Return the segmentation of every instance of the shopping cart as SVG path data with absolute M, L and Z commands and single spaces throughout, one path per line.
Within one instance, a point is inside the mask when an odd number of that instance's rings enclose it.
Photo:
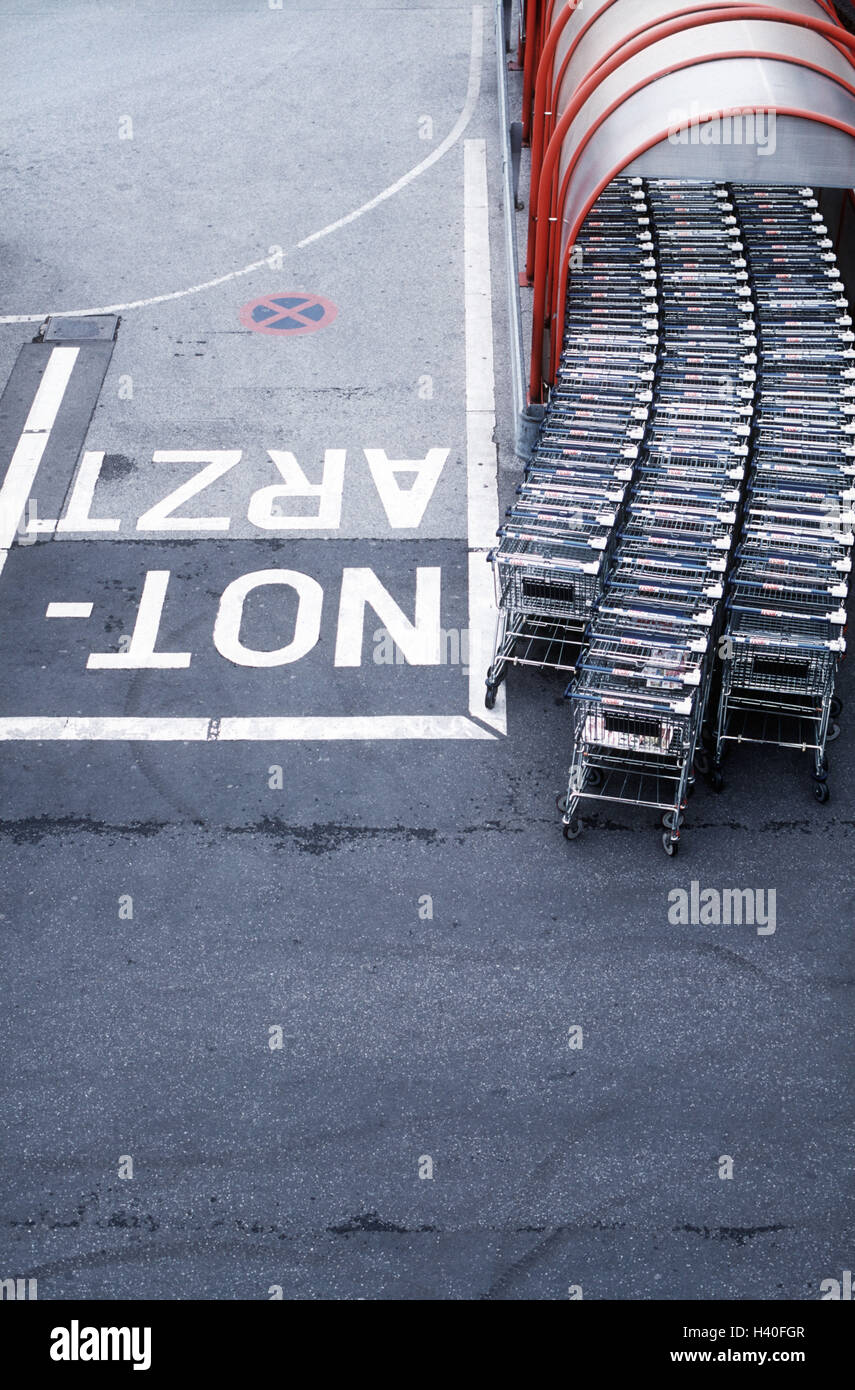
M 727 744 L 771 745 L 811 753 L 815 797 L 822 803 L 829 797 L 827 743 L 836 736 L 840 702 L 834 693 L 838 669 L 846 648 L 846 603 L 855 525 L 855 419 L 852 362 L 852 323 L 832 244 L 811 190 L 739 188 L 735 192 L 757 310 L 759 344 L 758 395 L 741 535 L 727 587 L 727 623 L 721 647 L 720 689 L 711 772 L 715 788 L 723 786 L 722 765 Z
M 564 835 L 571 840 L 581 832 L 581 809 L 608 802 L 661 811 L 667 854 L 676 854 L 710 694 L 716 644 L 723 620 L 724 579 L 738 519 L 753 416 L 758 340 L 746 259 L 728 190 L 710 183 L 688 186 L 657 180 L 646 185 L 658 279 L 659 342 L 649 412 L 623 515 L 616 520 L 617 544 L 567 691 L 572 710 L 573 752 L 563 806 Z
M 533 454 L 491 552 L 498 617 L 493 659 L 487 673 L 486 705 L 492 709 L 500 683 L 510 665 L 573 673 L 587 624 L 606 580 L 650 414 L 659 336 L 657 272 L 645 189 L 640 180 L 619 180 L 608 188 L 592 210 L 581 235 L 582 267 L 574 272 L 568 289 L 564 353 Z

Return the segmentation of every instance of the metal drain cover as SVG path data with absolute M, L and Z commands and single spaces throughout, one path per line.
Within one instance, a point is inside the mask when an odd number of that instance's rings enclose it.
M 48 317 L 45 323 L 43 341 L 72 341 L 91 340 L 112 341 L 115 336 L 119 318 L 114 315 L 91 315 L 75 317 Z

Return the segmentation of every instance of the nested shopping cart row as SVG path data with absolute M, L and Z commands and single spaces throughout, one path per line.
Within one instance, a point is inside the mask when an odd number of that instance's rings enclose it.
M 727 589 L 727 622 L 722 647 L 721 680 L 712 767 L 714 785 L 722 786 L 722 763 L 727 746 L 739 743 L 771 744 L 809 752 L 817 800 L 829 799 L 827 744 L 837 733 L 833 720 L 840 706 L 834 692 L 838 668 L 846 648 L 846 612 L 855 512 L 855 338 L 833 246 L 811 189 L 737 187 L 735 192 L 759 319 L 759 389 L 742 528 Z
M 651 409 L 609 572 L 587 630 L 575 676 L 567 690 L 572 710 L 573 752 L 564 806 L 564 835 L 573 839 L 581 830 L 581 813 L 592 804 L 622 802 L 663 812 L 663 845 L 669 854 L 677 853 L 683 816 L 693 778 L 693 762 L 709 697 L 727 566 L 737 524 L 751 431 L 758 342 L 747 264 L 733 204 L 726 188 L 712 184 L 682 185 L 656 181 L 647 186 L 659 280 L 660 336 Z
M 494 658 L 487 677 L 487 703 L 489 708 L 509 665 L 532 666 L 572 673 L 584 630 L 605 582 L 651 411 L 659 335 L 656 261 L 647 193 L 640 179 L 614 182 L 595 205 L 580 241 L 581 262 L 568 292 L 564 356 L 534 452 L 499 534 L 499 543 L 492 554 L 499 619 Z

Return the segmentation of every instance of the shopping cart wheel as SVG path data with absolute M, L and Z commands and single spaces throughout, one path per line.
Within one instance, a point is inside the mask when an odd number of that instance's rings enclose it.
M 705 749 L 701 748 L 696 750 L 694 757 L 694 765 L 696 770 L 700 775 L 705 776 L 709 774 L 711 763 L 709 754 Z
M 488 683 L 485 698 L 485 706 L 488 710 L 492 710 L 494 708 L 496 701 L 497 687 L 490 683 Z
M 674 829 L 674 812 L 665 812 L 661 819 L 661 823 L 664 828 L 670 831 Z M 685 817 L 680 813 L 677 823 L 678 828 L 683 824 Z
M 665 852 L 669 857 L 673 857 L 678 854 L 679 846 L 679 840 L 672 839 L 670 830 L 666 830 L 662 836 L 662 842 Z
M 595 788 L 601 786 L 603 779 L 603 774 L 598 768 L 590 768 L 587 774 L 586 785 Z
M 828 742 L 834 742 L 839 736 L 841 731 L 838 723 L 832 723 L 829 728 L 826 740 Z
M 830 795 L 829 787 L 826 782 L 815 782 L 814 787 L 814 796 L 817 801 L 822 804 L 828 802 Z
M 843 702 L 840 697 L 834 696 L 830 702 L 830 713 L 833 719 L 839 718 L 842 712 L 843 706 Z
M 563 834 L 566 839 L 570 840 L 580 837 L 582 830 L 582 826 L 579 818 L 573 818 L 570 822 L 563 825 Z

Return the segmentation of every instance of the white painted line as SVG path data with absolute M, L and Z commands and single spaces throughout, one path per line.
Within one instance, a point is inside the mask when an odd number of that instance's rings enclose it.
M 76 361 L 79 347 L 54 347 L 49 357 L 19 440 L 0 488 L 0 573 L 17 531 L 35 481 L 36 475 Z
M 0 741 L 20 740 L 117 741 L 232 741 L 449 740 L 491 740 L 493 735 L 464 716 L 347 716 L 223 718 L 219 721 L 205 718 L 131 717 L 55 717 L 49 716 L 15 717 L 0 717 Z
M 413 182 L 437 162 L 457 143 L 467 127 L 476 107 L 480 91 L 481 72 L 483 60 L 483 9 L 479 4 L 473 8 L 468 87 L 464 107 L 453 128 L 445 138 L 424 160 L 379 194 L 349 214 L 297 243 L 297 248 L 301 249 L 344 227 L 395 195 Z
M 122 652 L 90 653 L 87 659 L 87 670 L 186 669 L 191 664 L 192 652 L 155 652 L 155 645 L 159 632 L 164 604 L 171 574 L 168 570 L 146 571 L 134 627 L 127 648 Z
M 448 135 L 427 157 L 380 193 L 348 214 L 304 238 L 282 255 L 304 248 L 354 222 L 400 192 L 423 174 L 455 146 L 468 126 L 478 101 L 483 60 L 483 7 L 477 4 L 473 8 L 468 85 L 464 108 Z M 46 311 L 34 314 L 0 316 L 0 324 L 41 322 L 48 316 L 60 318 L 124 312 L 194 295 L 270 267 L 270 258 L 266 257 L 236 270 L 181 290 L 134 301 L 90 308 L 61 311 Z
M 500 685 L 494 710 L 488 712 L 484 703 L 486 673 L 491 660 L 497 618 L 493 584 L 486 555 L 495 543 L 499 519 L 496 448 L 491 270 L 486 142 L 480 139 L 464 141 L 464 278 L 467 441 L 467 504 L 469 563 L 469 713 L 504 735 L 507 731 L 505 688 Z
M 55 601 L 48 604 L 45 615 L 46 618 L 79 618 L 88 619 L 91 615 L 93 608 L 93 602 L 63 602 Z
M 83 455 L 63 517 L 56 522 L 56 532 L 100 533 L 120 530 L 121 522 L 118 518 L 93 519 L 90 515 L 95 489 L 100 477 L 104 459 L 104 451 L 87 451 Z
M 79 351 L 78 347 L 53 347 L 23 429 L 25 434 L 50 433 L 54 423 Z

